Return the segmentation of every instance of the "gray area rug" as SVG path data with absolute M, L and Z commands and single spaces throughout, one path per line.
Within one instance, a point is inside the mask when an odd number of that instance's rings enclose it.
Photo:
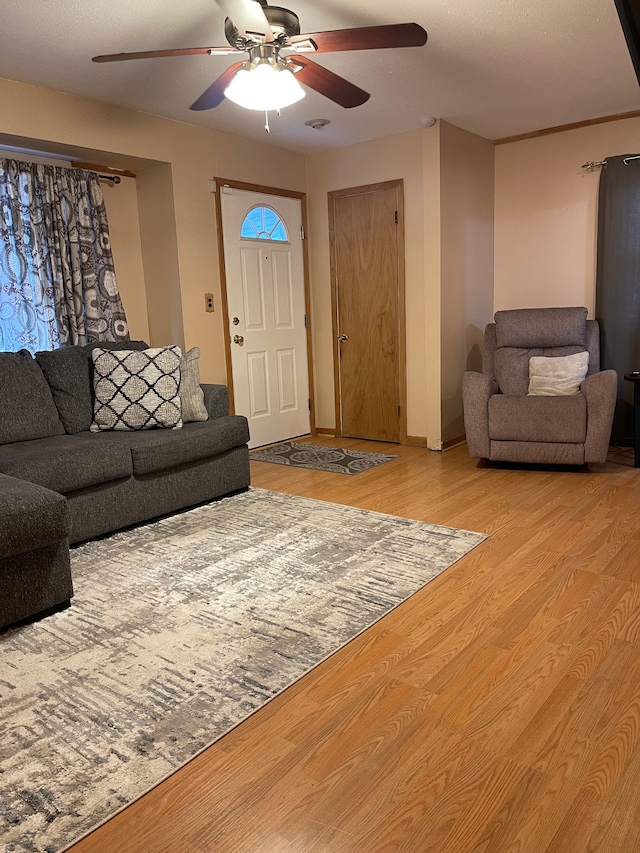
M 0 836 L 7 851 L 57 853 L 148 790 L 483 541 L 483 535 L 257 489 L 73 549 L 72 564 L 76 594 L 71 609 L 0 635 Z
M 303 468 L 353 475 L 370 469 L 379 465 L 397 458 L 397 456 L 310 444 L 295 442 L 283 442 L 276 445 L 252 451 L 251 458 L 256 461 L 269 462 Z

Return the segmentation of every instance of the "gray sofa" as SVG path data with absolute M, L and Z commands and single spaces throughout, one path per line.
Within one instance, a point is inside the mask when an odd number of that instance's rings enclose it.
M 222 385 L 202 385 L 208 417 L 207 421 L 187 423 L 180 429 L 90 432 L 89 428 L 93 414 L 90 346 L 63 348 L 31 357 L 28 352 L 0 353 L 0 598 L 0 628 L 68 604 L 72 594 L 68 547 L 73 544 L 246 488 L 250 485 L 247 420 L 242 416 L 229 416 L 227 389 Z M 98 345 L 114 349 L 145 349 L 145 341 Z
M 468 371 L 464 374 L 462 388 L 466 437 L 470 455 L 494 461 L 577 465 L 606 462 L 617 390 L 617 376 L 614 370 L 600 371 L 599 328 L 597 321 L 587 319 L 587 309 L 583 307 L 519 309 L 495 312 L 495 322 L 487 325 L 485 332 L 482 373 Z M 568 396 L 529 396 L 530 359 L 535 356 L 554 358 L 585 352 L 589 353 L 587 375 L 580 387 L 580 393 Z

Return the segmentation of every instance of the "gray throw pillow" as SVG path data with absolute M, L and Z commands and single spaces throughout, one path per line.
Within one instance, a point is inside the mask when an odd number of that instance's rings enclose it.
M 204 393 L 200 384 L 199 363 L 200 351 L 199 347 L 193 347 L 182 356 L 180 369 L 181 376 L 179 393 L 182 407 L 182 423 L 195 422 L 200 422 L 208 420 L 208 413 L 204 401 Z
M 67 434 L 73 434 L 90 429 L 93 413 L 91 389 L 91 376 L 92 366 L 89 355 L 81 346 L 65 346 L 55 350 L 37 352 L 35 358 L 47 381 L 62 423 Z
M 48 384 L 39 366 L 27 350 L 22 350 L 16 353 L 0 352 L 0 444 L 4 444 L 35 439 L 64 434 L 65 430 L 61 422 Z
M 181 350 L 178 346 L 151 348 L 142 351 L 126 350 L 119 351 L 94 348 L 91 353 L 94 366 L 94 420 L 91 426 L 91 431 L 110 430 L 140 430 L 158 427 L 175 429 L 182 426 L 180 396 L 179 398 Z

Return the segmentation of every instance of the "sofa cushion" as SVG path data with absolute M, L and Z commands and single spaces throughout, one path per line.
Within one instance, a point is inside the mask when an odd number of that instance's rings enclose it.
M 499 311 L 495 313 L 497 347 L 517 347 L 521 348 L 570 346 L 579 345 L 582 350 L 586 347 L 586 331 L 587 309 L 583 307 L 520 309 Z
M 35 357 L 49 385 L 61 421 L 67 434 L 72 434 L 89 430 L 93 415 L 90 374 L 91 366 L 88 355 L 82 347 L 66 346 L 56 350 L 36 352 Z
M 96 347 L 91 352 L 94 366 L 94 418 L 90 430 L 145 430 L 157 427 L 176 429 L 182 427 L 180 399 L 179 395 L 181 350 L 178 346 L 147 349 L 143 351 L 126 350 L 120 351 L 109 351 Z
M 185 424 L 181 430 L 155 430 L 140 432 L 129 432 L 109 433 L 109 441 L 131 449 L 134 476 L 149 474 L 214 456 L 247 443 L 249 436 L 248 425 L 245 417 L 228 415 L 203 422 Z
M 86 432 L 71 436 L 63 435 L 0 446 L 0 472 L 50 489 L 64 494 L 84 488 L 131 476 L 132 472 L 131 454 L 127 446 L 108 441 L 108 436 Z
M 539 348 L 528 348 L 506 347 L 498 348 L 495 352 L 493 360 L 496 381 L 502 393 L 506 395 L 527 395 L 529 388 L 529 381 L 530 359 L 534 357 L 563 357 L 576 354 L 584 351 L 584 347 L 576 345 L 570 346 Z
M 586 440 L 587 410 L 585 397 L 581 394 L 573 396 L 553 397 L 542 396 L 525 397 L 497 395 L 492 396 L 489 401 L 489 434 L 492 441 L 516 441 L 546 443 L 582 443 Z
M 60 420 L 51 392 L 41 369 L 28 351 L 22 350 L 16 353 L 0 352 L 0 444 L 23 441 L 64 434 L 64 428 Z
M 204 396 L 204 402 L 209 418 L 218 418 L 229 414 L 229 404 L 228 389 L 226 386 L 217 384 L 205 384 L 201 385 Z
M 35 357 L 48 383 L 63 426 L 67 434 L 73 434 L 90 429 L 93 418 L 93 365 L 90 352 L 98 345 L 103 349 L 114 350 L 130 349 L 135 350 L 149 348 L 145 341 L 124 341 L 110 342 L 106 341 L 82 346 L 64 346 L 52 351 L 41 351 L 36 353 Z

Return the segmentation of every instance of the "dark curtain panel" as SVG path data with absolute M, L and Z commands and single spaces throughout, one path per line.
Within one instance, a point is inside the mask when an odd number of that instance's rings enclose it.
M 601 330 L 601 369 L 615 369 L 618 374 L 618 398 L 612 434 L 612 444 L 631 444 L 633 439 L 633 384 L 624 380 L 624 374 L 634 370 L 640 370 L 640 159 L 625 162 L 625 158 L 639 155 L 623 155 L 607 158 L 600 177 L 598 208 L 597 268 L 596 287 L 596 314 Z

